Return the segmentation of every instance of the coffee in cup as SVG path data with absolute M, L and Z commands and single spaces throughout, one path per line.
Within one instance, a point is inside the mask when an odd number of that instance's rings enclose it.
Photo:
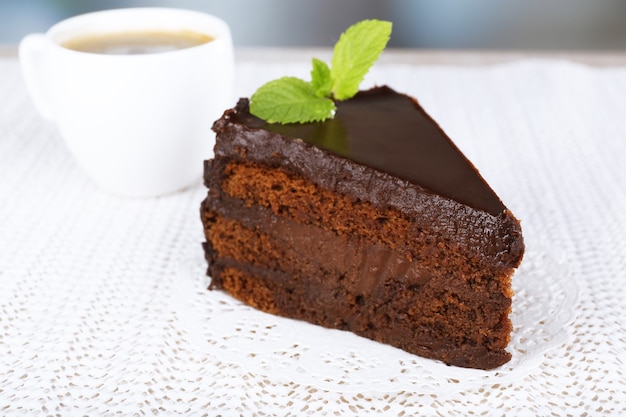
M 197 46 L 210 42 L 214 39 L 207 34 L 190 30 L 166 31 L 154 30 L 150 31 L 130 31 L 90 34 L 86 34 L 69 39 L 60 46 L 79 52 L 119 55 L 126 55 L 145 54 L 165 52 Z

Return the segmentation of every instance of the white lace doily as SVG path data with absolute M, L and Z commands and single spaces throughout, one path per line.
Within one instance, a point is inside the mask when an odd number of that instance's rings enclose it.
M 405 391 L 436 392 L 438 396 L 485 384 L 503 383 L 526 376 L 531 369 L 541 362 L 546 351 L 565 342 L 569 336 L 563 327 L 573 319 L 578 290 L 563 265 L 542 245 L 527 243 L 527 251 L 523 262 L 513 279 L 515 294 L 511 318 L 514 328 L 511 342 L 508 349 L 512 354 L 512 361 L 494 370 L 486 371 L 448 366 L 439 361 L 422 358 L 393 347 L 375 342 L 348 332 L 324 328 L 300 321 L 279 317 L 261 312 L 234 299 L 222 291 L 207 291 L 209 280 L 205 275 L 206 265 L 204 259 L 196 258 L 181 265 L 180 274 L 172 288 L 177 288 L 172 299 L 173 306 L 180 316 L 180 326 L 185 329 L 186 335 L 199 349 L 218 358 L 241 366 L 252 373 L 269 376 L 274 380 L 304 384 L 330 391 L 343 392 L 394 392 Z
M 131 200 L 115 198 L 97 189 L 74 162 L 54 126 L 41 120 L 28 97 L 16 58 L 0 59 L 0 267 L 0 416 L 172 416 L 379 416 L 626 415 L 626 325 L 626 239 L 626 190 L 624 186 L 626 150 L 626 68 L 591 68 L 560 61 L 525 61 L 490 67 L 433 67 L 402 64 L 376 65 L 371 78 L 417 97 L 477 167 L 495 191 L 522 222 L 528 251 L 514 282 L 512 362 L 489 373 L 450 367 L 345 333 L 269 316 L 241 305 L 220 292 L 204 290 L 204 261 L 192 259 L 201 256 L 202 227 L 197 210 L 207 191 L 202 185 L 163 198 Z M 263 82 L 286 74 L 307 78 L 311 60 L 293 62 L 290 52 L 274 51 L 262 62 L 255 58 L 237 62 L 238 95 L 246 95 Z M 357 378 L 372 378 L 375 387 L 358 382 Z M 270 336 L 275 349 L 260 340 Z M 301 373 L 313 365 L 314 374 Z M 579 299 L 572 307 L 577 285 Z

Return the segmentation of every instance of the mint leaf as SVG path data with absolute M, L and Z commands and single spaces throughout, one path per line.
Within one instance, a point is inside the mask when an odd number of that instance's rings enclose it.
M 304 123 L 324 120 L 332 116 L 336 108 L 334 103 L 330 98 L 317 97 L 312 84 L 295 77 L 284 77 L 268 82 L 259 88 L 252 96 L 250 100 L 250 112 L 260 118 L 270 123 Z
M 331 70 L 325 62 L 320 60 L 316 58 L 313 58 L 312 63 L 313 67 L 311 73 L 311 84 L 315 93 L 316 97 L 328 97 L 330 94 L 332 89 L 333 83 L 331 76 Z
M 356 94 L 364 77 L 383 51 L 390 37 L 392 26 L 391 22 L 375 20 L 364 20 L 348 28 L 341 36 L 334 48 L 331 67 L 331 75 L 334 82 L 333 88 L 334 98 L 338 100 L 344 100 L 350 98 Z
M 325 120 L 333 117 L 336 110 L 335 100 L 345 100 L 354 96 L 358 91 L 363 78 L 383 51 L 390 37 L 392 26 L 391 22 L 375 20 L 364 20 L 350 27 L 341 36 L 334 49 L 331 68 L 326 63 L 314 57 L 312 61 L 311 82 L 292 77 L 284 77 L 264 84 L 250 98 L 250 113 L 270 123 L 305 123 Z

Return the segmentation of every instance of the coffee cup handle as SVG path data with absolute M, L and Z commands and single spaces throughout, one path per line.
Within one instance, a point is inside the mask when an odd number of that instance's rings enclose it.
M 27 89 L 39 113 L 47 120 L 54 121 L 54 114 L 50 105 L 50 85 L 44 77 L 50 72 L 46 70 L 46 63 L 50 42 L 44 34 L 38 33 L 28 35 L 21 40 L 18 51 L 22 72 Z

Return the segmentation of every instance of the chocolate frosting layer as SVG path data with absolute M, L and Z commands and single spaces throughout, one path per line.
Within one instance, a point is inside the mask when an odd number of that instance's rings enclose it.
M 335 117 L 321 123 L 291 124 L 270 124 L 250 114 L 242 105 L 232 120 L 255 129 L 264 129 L 293 138 L 299 138 L 315 146 L 356 162 L 388 173 L 418 185 L 433 192 L 456 200 L 480 210 L 497 215 L 506 209 L 504 205 L 479 174 L 475 167 L 464 156 L 438 125 L 415 100 L 408 96 L 396 93 L 386 86 L 360 92 L 350 100 L 338 102 Z

